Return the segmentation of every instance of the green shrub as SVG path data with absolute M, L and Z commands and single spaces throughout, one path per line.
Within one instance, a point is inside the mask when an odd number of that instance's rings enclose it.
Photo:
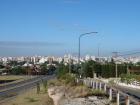
M 92 89 L 92 95 L 97 96 L 107 96 L 107 94 L 103 91 L 94 89 L 93 91 Z
M 121 77 L 121 82 L 123 82 L 129 84 L 131 84 L 134 80 L 135 82 L 135 80 L 140 82 L 140 75 L 130 74 L 122 74 Z
M 64 65 L 63 63 L 60 63 L 58 67 L 57 74 L 56 72 L 58 80 L 59 78 L 63 77 L 63 75 L 67 74 L 69 72 L 69 68 L 68 65 Z
M 68 73 L 66 74 L 62 76 L 61 75 L 61 79 L 60 77 L 59 80 L 64 82 L 66 84 L 73 85 L 71 86 L 76 85 L 75 79 L 75 75 L 73 75 Z

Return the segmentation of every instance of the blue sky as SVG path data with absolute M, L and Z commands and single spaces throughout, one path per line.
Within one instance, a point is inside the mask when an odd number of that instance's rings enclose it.
M 78 36 L 83 33 L 92 31 L 96 31 L 99 33 L 93 36 L 91 35 L 87 37 L 82 38 L 81 51 L 83 55 L 88 54 L 97 55 L 98 46 L 100 46 L 100 51 L 102 56 L 111 55 L 111 52 L 116 51 L 122 52 L 132 50 L 140 50 L 140 16 L 140 0 L 0 0 L 0 56 L 6 56 L 37 55 L 62 55 L 66 53 L 70 53 L 74 55 L 77 53 L 78 47 Z

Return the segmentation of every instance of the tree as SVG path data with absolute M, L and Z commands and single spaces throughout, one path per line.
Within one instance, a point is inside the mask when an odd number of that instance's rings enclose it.
M 138 62 L 135 64 L 140 66 L 140 62 Z
M 0 65 L 0 69 L 4 68 L 5 66 L 4 67 L 1 63 Z
M 8 65 L 13 66 L 17 66 L 18 64 L 18 62 L 16 61 L 12 61 L 8 62 Z
M 44 63 L 40 66 L 41 70 L 41 74 L 44 74 L 42 75 L 47 74 L 48 68 L 47 67 L 47 63 Z
M 25 71 L 22 67 L 18 66 L 13 68 L 12 67 L 11 73 L 15 75 L 25 74 Z
M 58 78 L 62 77 L 62 76 L 67 74 L 69 72 L 69 68 L 68 65 L 64 65 L 63 62 L 61 62 L 58 67 L 57 72 L 57 76 Z
M 49 74 L 53 74 L 55 72 L 56 68 L 54 65 L 49 65 L 48 68 L 47 73 Z
M 94 71 L 97 75 L 98 77 L 101 76 L 102 68 L 101 69 L 101 64 L 98 62 L 94 62 L 93 67 L 94 65 Z
M 82 63 L 82 69 L 85 77 L 93 77 L 93 73 L 95 72 L 95 68 L 94 67 L 95 61 L 91 60 L 90 61 L 86 61 L 83 65 Z

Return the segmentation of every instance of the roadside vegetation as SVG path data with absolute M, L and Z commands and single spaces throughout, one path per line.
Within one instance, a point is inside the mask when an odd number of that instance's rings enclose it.
M 55 71 L 58 64 L 58 62 L 53 61 L 52 63 L 54 64 L 48 64 L 50 63 L 46 61 L 45 63 L 39 64 L 35 64 L 32 62 L 27 62 L 23 61 L 23 62 L 14 61 L 10 61 L 5 64 L 1 63 L 0 64 L 0 74 L 3 75 L 42 75 L 51 74 Z
M 24 79 L 28 76 L 24 77 L 26 76 L 17 76 L 13 75 L 10 75 L 6 76 L 0 76 L 0 80 L 15 80 Z
M 51 79 L 48 83 L 48 87 L 58 87 L 58 88 L 63 86 L 65 91 L 65 93 L 67 97 L 76 98 L 82 97 L 93 96 L 101 96 L 105 97 L 108 95 L 103 91 L 92 89 L 83 84 L 82 80 L 81 82 L 80 80 L 77 84 L 76 79 L 76 75 L 74 74 L 66 73 L 65 75 L 59 76 L 59 78 L 52 80 Z
M 90 60 L 83 62 L 81 62 L 80 66 L 79 64 L 75 64 L 73 60 L 71 60 L 70 65 L 69 65 L 68 61 L 67 63 L 62 60 L 61 62 L 53 61 L 52 60 L 51 64 L 47 61 L 41 64 L 33 64 L 33 62 L 24 62 L 10 61 L 6 64 L 5 65 L 1 63 L 0 65 L 1 73 L 5 73 L 11 75 L 43 75 L 57 73 L 57 76 L 60 77 L 62 75 L 64 75 L 69 72 L 74 74 L 79 75 L 79 74 L 83 77 L 93 77 L 93 73 L 96 73 L 98 77 L 108 78 L 117 76 L 116 75 L 115 68 L 116 65 L 114 60 L 113 59 L 109 62 L 108 60 L 108 62 L 106 61 L 102 62 Z M 127 63 L 118 64 L 118 75 L 120 78 L 121 74 L 126 74 L 127 72 L 127 66 L 133 70 L 138 69 L 140 69 L 140 63 L 138 62 L 137 64 Z
M 135 81 L 140 82 L 140 75 L 132 74 L 122 74 L 121 77 L 121 82 L 123 82 L 129 84 L 133 83 Z

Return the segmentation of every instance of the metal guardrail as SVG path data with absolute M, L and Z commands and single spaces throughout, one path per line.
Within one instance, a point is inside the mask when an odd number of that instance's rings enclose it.
M 116 105 L 120 105 L 121 103 L 121 101 L 123 102 L 123 104 L 128 105 L 140 105 L 140 100 L 135 99 L 135 98 L 128 94 L 121 91 L 114 87 L 113 87 L 99 79 L 95 78 L 97 79 L 91 78 L 87 78 L 83 79 L 79 79 L 83 81 L 83 84 L 88 86 L 89 87 L 94 88 L 92 89 L 97 89 L 105 91 L 109 96 L 109 100 L 112 101 L 113 99 L 113 94 L 114 96 L 115 94 L 116 100 Z M 77 83 L 79 81 L 77 78 Z M 122 101 L 121 98 L 122 98 L 124 100 Z M 114 94 L 112 93 L 114 92 Z
M 140 82 L 136 81 L 132 81 L 134 82 L 132 84 L 136 86 L 140 86 Z

